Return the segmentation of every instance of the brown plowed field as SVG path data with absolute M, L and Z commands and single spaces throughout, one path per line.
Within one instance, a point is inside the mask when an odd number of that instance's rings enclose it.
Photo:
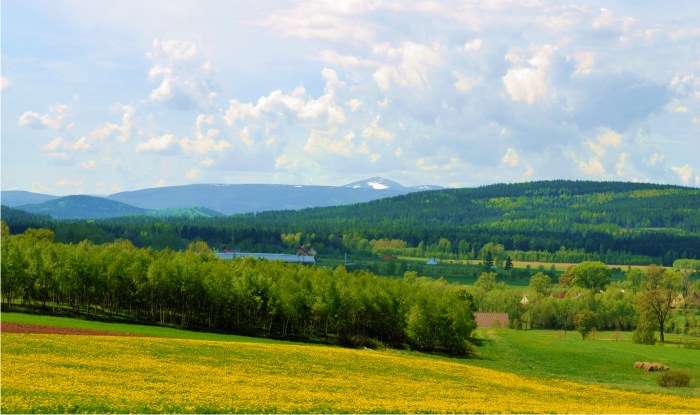
M 39 325 L 12 323 L 0 323 L 0 332 L 17 333 L 28 333 L 51 334 L 76 335 L 110 336 L 134 336 L 134 334 L 111 331 L 103 331 L 90 329 L 62 327 L 55 327 Z

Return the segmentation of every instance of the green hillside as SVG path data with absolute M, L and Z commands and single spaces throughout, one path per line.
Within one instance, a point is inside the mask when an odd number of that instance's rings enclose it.
M 551 262 L 579 262 L 585 260 L 599 260 L 615 264 L 671 264 L 677 258 L 700 258 L 700 189 L 675 186 L 638 183 L 574 181 L 542 181 L 516 184 L 500 184 L 475 188 L 449 189 L 420 192 L 353 205 L 219 217 L 214 215 L 150 216 L 110 218 L 92 222 L 71 222 L 49 221 L 12 214 L 5 219 L 13 232 L 21 232 L 28 227 L 47 227 L 55 230 L 57 241 L 76 242 L 85 239 L 102 242 L 118 239 L 128 239 L 138 246 L 181 249 L 194 240 L 206 241 L 213 248 L 281 252 L 292 251 L 300 244 L 310 245 L 323 257 L 341 257 L 346 253 L 357 256 L 381 254 L 478 260 L 485 243 L 501 244 L 513 260 Z M 401 249 L 379 249 L 376 240 L 394 241 L 388 244 Z
M 238 216 L 233 220 L 252 226 L 284 232 L 300 232 L 327 236 L 353 233 L 367 239 L 394 238 L 406 241 L 409 246 L 435 243 L 442 237 L 452 242 L 451 252 L 457 252 L 455 246 L 462 240 L 478 248 L 488 242 L 497 242 L 512 250 L 541 250 L 553 252 L 565 247 L 596 253 L 621 252 L 652 257 L 667 263 L 674 257 L 700 257 L 700 189 L 665 185 L 613 182 L 548 181 L 514 184 L 502 184 L 475 188 L 439 190 L 416 193 L 354 205 Z
M 160 218 L 186 218 L 190 219 L 199 218 L 204 218 L 221 217 L 225 215 L 217 211 L 204 207 L 193 207 L 191 208 L 174 208 L 156 209 L 148 211 L 147 215 L 150 216 Z
M 146 213 L 146 210 L 123 203 L 100 197 L 81 195 L 72 195 L 49 200 L 42 203 L 22 205 L 16 208 L 30 213 L 50 216 L 56 219 L 108 218 L 113 217 L 135 215 L 140 215 Z

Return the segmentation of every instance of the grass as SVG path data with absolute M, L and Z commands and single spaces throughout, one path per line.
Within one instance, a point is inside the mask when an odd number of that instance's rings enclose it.
M 668 334 L 666 344 L 644 345 L 632 343 L 630 332 L 599 332 L 583 341 L 578 333 L 547 330 L 482 329 L 477 330 L 476 335 L 484 341 L 478 350 L 480 358 L 471 363 L 484 367 L 509 371 L 528 376 L 604 384 L 634 390 L 695 396 L 700 396 L 700 338 Z M 660 362 L 674 369 L 682 369 L 690 374 L 693 388 L 671 389 L 659 387 L 656 382 L 657 375 L 633 368 L 634 361 L 649 361 Z
M 598 333 L 595 339 L 582 341 L 572 332 L 562 339 L 556 331 L 479 330 L 484 344 L 478 348 L 479 359 L 460 359 L 396 350 L 369 351 L 259 339 L 240 336 L 185 331 L 171 328 L 110 323 L 15 313 L 1 313 L 1 321 L 112 331 L 162 337 L 108 337 L 3 333 L 2 338 L 2 412 L 462 412 L 699 412 L 700 400 L 696 383 L 683 390 L 654 387 L 655 377 L 632 368 L 633 360 L 655 360 L 687 370 L 696 381 L 700 375 L 700 350 L 666 346 L 643 346 L 631 344 L 626 333 L 617 342 L 612 333 Z

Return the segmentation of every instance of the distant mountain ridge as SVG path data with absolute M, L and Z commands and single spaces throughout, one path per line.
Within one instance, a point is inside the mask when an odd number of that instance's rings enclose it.
M 34 204 L 41 203 L 58 198 L 60 197 L 58 196 L 19 190 L 10 190 L 0 192 L 0 201 L 2 205 L 13 207 L 29 204 Z
M 93 205 L 86 205 L 87 200 L 67 199 L 57 196 L 20 191 L 2 191 L 3 205 L 34 213 L 48 215 L 60 219 L 80 219 L 140 215 L 146 214 L 159 217 L 174 216 L 210 217 L 231 214 L 280 210 L 294 210 L 306 208 L 345 205 L 359 203 L 426 190 L 440 189 L 440 186 L 424 186 L 410 187 L 382 177 L 373 177 L 339 186 L 260 184 L 198 184 L 160 187 L 121 192 L 104 197 L 82 195 L 90 200 Z M 104 202 L 98 203 L 97 199 L 120 203 L 120 205 Z
M 199 206 L 214 210 L 228 215 L 232 214 L 278 210 L 293 210 L 314 207 L 320 207 L 353 204 L 425 190 L 417 187 L 407 187 L 393 181 L 379 177 L 374 177 L 340 186 L 261 184 L 199 184 L 162 187 L 123 192 L 107 196 L 111 199 L 146 209 L 184 208 Z

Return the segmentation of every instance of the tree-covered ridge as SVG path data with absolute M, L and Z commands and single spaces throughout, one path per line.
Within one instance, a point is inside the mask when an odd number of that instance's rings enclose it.
M 669 265 L 678 258 L 700 258 L 700 189 L 654 184 L 609 182 L 547 181 L 515 184 L 502 184 L 469 189 L 448 189 L 415 193 L 356 205 L 306 209 L 295 211 L 276 211 L 217 218 L 152 218 L 144 217 L 116 218 L 97 221 L 52 221 L 3 208 L 3 216 L 14 232 L 21 232 L 28 227 L 46 227 L 55 230 L 57 241 L 76 242 L 86 239 L 96 242 L 106 242 L 121 238 L 130 240 L 137 246 L 182 249 L 192 240 L 205 240 L 211 247 L 249 250 L 285 251 L 295 249 L 284 235 L 299 235 L 294 242 L 298 244 L 309 244 L 322 255 L 341 255 L 345 253 L 366 253 L 372 251 L 371 240 L 402 240 L 411 251 L 404 254 L 476 259 L 483 246 L 491 242 L 501 244 L 515 259 L 572 262 L 594 259 L 617 264 L 640 264 L 659 263 Z

